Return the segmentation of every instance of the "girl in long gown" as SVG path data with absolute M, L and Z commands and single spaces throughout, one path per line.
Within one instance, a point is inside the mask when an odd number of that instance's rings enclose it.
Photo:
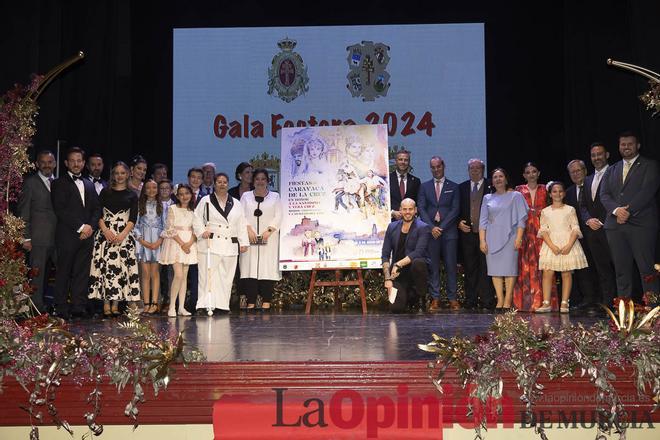
M 543 241 L 538 235 L 540 224 L 540 213 L 547 205 L 547 191 L 545 185 L 538 183 L 540 172 L 537 166 L 529 161 L 524 167 L 523 176 L 528 184 L 518 186 L 514 189 L 522 194 L 529 208 L 522 245 L 518 257 L 519 272 L 513 295 L 513 302 L 516 309 L 520 311 L 534 311 L 541 306 L 543 300 L 542 275 L 538 265 L 539 254 Z M 555 296 L 552 301 L 553 307 L 557 309 L 557 300 Z
M 99 201 L 103 208 L 103 215 L 99 222 L 99 228 L 96 233 L 90 276 L 89 298 L 104 300 L 104 316 L 119 315 L 118 302 L 123 301 L 135 302 L 140 300 L 140 291 L 137 260 L 136 255 L 136 242 L 132 232 L 137 216 L 137 205 L 138 199 L 134 192 L 128 189 L 127 184 L 129 172 L 128 166 L 122 162 L 117 162 L 111 170 L 112 182 L 110 187 L 103 189 L 99 197 Z
M 537 308 L 535 312 L 542 313 L 551 311 L 550 297 L 555 280 L 555 272 L 560 272 L 562 279 L 562 298 L 560 308 L 561 313 L 569 313 L 569 302 L 572 284 L 572 271 L 588 267 L 587 259 L 580 244 L 577 239 L 582 237 L 576 213 L 574 208 L 563 203 L 565 192 L 563 182 L 553 182 L 550 187 L 550 192 L 552 200 L 552 205 L 542 210 L 541 214 L 539 235 L 544 241 L 541 248 L 539 260 L 539 267 L 543 272 L 543 301 L 541 307 Z

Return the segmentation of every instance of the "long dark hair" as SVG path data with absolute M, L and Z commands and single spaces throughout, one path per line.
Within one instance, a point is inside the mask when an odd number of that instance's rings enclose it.
M 158 194 L 158 190 L 159 184 L 152 179 L 147 179 L 144 183 L 141 190 L 138 202 L 138 212 L 141 217 L 146 214 L 147 197 L 146 190 L 147 184 L 153 182 L 156 186 L 157 191 L 156 192 L 156 198 L 155 196 L 157 213 L 160 217 L 163 211 L 162 204 L 159 200 Z
M 189 191 L 191 195 L 191 199 L 188 205 L 187 209 L 191 211 L 194 211 L 194 196 L 195 198 L 194 192 L 192 188 L 189 184 L 185 183 L 180 183 L 177 187 L 176 193 L 178 194 L 179 189 L 183 188 L 188 190 Z M 180 199 L 179 199 L 177 195 L 176 200 L 176 206 L 181 207 L 182 207 Z

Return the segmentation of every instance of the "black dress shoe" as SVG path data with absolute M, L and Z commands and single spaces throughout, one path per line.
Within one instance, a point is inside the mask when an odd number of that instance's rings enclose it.
M 474 303 L 469 302 L 465 302 L 462 307 L 466 310 L 477 310 L 478 308 L 476 304 Z

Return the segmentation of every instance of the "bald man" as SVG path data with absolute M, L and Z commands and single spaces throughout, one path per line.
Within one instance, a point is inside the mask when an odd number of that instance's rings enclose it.
M 394 287 L 398 290 L 394 303 L 390 305 L 391 311 L 395 313 L 404 312 L 408 306 L 414 306 L 419 298 L 425 304 L 428 289 L 429 259 L 427 249 L 431 234 L 430 226 L 416 218 L 417 210 L 415 201 L 406 197 L 401 203 L 400 207 L 401 219 L 390 223 L 385 234 L 382 251 L 382 264 L 385 281 L 384 286 L 389 294 Z

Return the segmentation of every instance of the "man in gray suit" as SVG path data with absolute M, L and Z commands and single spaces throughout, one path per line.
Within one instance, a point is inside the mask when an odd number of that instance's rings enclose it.
M 33 278 L 32 282 L 36 290 L 32 296 L 32 301 L 39 311 L 43 312 L 45 304 L 43 296 L 44 286 L 50 264 L 56 262 L 55 247 L 55 232 L 57 220 L 52 205 L 50 191 L 50 186 L 53 179 L 53 172 L 56 166 L 54 155 L 48 149 L 38 153 L 36 163 L 38 172 L 29 176 L 24 180 L 22 192 L 19 198 L 17 208 L 19 215 L 24 221 L 26 225 L 24 233 L 23 248 L 29 253 L 30 267 L 37 270 L 37 275 Z
M 632 292 L 633 258 L 637 265 L 641 276 L 644 291 L 658 292 L 658 280 L 646 281 L 648 276 L 654 273 L 655 248 L 658 232 L 658 208 L 656 202 L 656 194 L 660 185 L 660 172 L 657 162 L 639 155 L 640 144 L 636 135 L 630 132 L 624 132 L 619 137 L 619 151 L 623 160 L 609 167 L 602 179 L 600 187 L 600 199 L 607 213 L 604 226 L 611 251 L 616 274 L 617 293 L 619 297 L 630 298 Z

